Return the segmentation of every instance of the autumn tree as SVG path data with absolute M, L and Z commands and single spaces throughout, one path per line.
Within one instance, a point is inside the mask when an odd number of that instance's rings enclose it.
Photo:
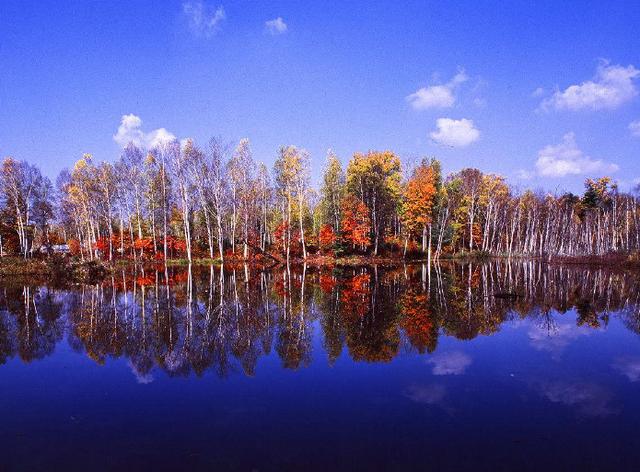
M 306 250 L 303 219 L 304 205 L 308 182 L 308 166 L 309 156 L 305 150 L 300 150 L 294 146 L 287 146 L 280 149 L 279 154 L 274 165 L 274 171 L 276 183 L 281 202 L 283 233 L 283 240 L 287 261 L 289 261 L 291 249 L 292 221 L 292 215 L 294 203 L 298 205 L 298 222 L 303 254 L 306 259 Z
M 253 219 L 255 207 L 255 180 L 256 166 L 252 156 L 249 140 L 245 138 L 240 141 L 228 165 L 228 170 L 230 193 L 232 209 L 231 218 L 231 226 L 232 250 L 235 254 L 235 244 L 237 225 L 241 225 L 242 238 L 244 250 L 243 251 L 243 256 L 246 260 L 248 256 L 248 248 L 250 221 Z
M 161 143 L 152 151 L 155 157 L 155 161 L 157 166 L 155 178 L 156 178 L 155 191 L 157 195 L 162 224 L 163 257 L 165 261 L 168 259 L 169 243 L 169 223 L 172 192 L 170 176 L 170 171 L 168 166 L 171 161 L 171 152 L 176 146 L 176 142 L 165 142 Z
M 220 260 L 224 263 L 224 256 L 223 252 L 224 242 L 224 235 L 223 222 L 228 205 L 227 190 L 228 190 L 227 177 L 225 169 L 225 157 L 227 150 L 221 139 L 213 138 L 209 141 L 208 149 L 209 177 L 209 184 L 208 193 L 210 196 L 212 208 L 216 222 L 218 249 Z
M 406 186 L 404 198 L 403 211 L 402 215 L 404 224 L 412 233 L 420 230 L 422 239 L 422 251 L 426 253 L 428 247 L 429 259 L 431 259 L 431 229 L 433 218 L 432 212 L 435 198 L 436 197 L 435 174 L 433 169 L 425 160 L 414 171 Z
M 370 236 L 371 230 L 371 222 L 369 216 L 369 210 L 363 202 L 353 195 L 347 195 L 342 201 L 342 205 L 341 236 L 343 241 L 351 245 L 354 250 L 358 246 L 363 252 L 370 246 L 371 242 Z
M 120 177 L 120 197 L 123 201 L 123 206 L 126 210 L 130 226 L 130 232 L 133 233 L 133 226 L 137 231 L 137 239 L 143 239 L 143 213 L 144 207 L 143 203 L 144 191 L 144 171 L 143 167 L 145 155 L 142 149 L 131 141 L 124 149 L 117 164 L 117 171 Z M 141 249 L 141 257 L 145 251 Z
M 340 229 L 340 218 L 341 202 L 344 195 L 345 188 L 345 176 L 340 162 L 336 155 L 330 150 L 327 155 L 327 161 L 323 177 L 321 192 L 321 203 L 322 221 L 331 224 L 334 230 Z
M 14 230 L 19 240 L 19 252 L 26 258 L 33 249 L 33 241 L 38 225 L 33 225 L 34 210 L 37 211 L 41 223 L 40 227 L 48 221 L 50 213 L 49 208 L 51 196 L 51 184 L 48 178 L 42 176 L 38 168 L 23 161 L 17 161 L 11 158 L 6 158 L 2 164 L 0 179 L 1 192 L 4 200 L 5 214 L 9 217 L 10 225 Z M 43 217 L 47 220 L 42 222 Z
M 379 152 L 371 151 L 366 154 L 356 153 L 348 164 L 346 176 L 346 184 L 348 192 L 354 195 L 362 201 L 368 209 L 370 218 L 374 249 L 374 255 L 378 254 L 380 242 L 384 237 L 386 228 L 392 226 L 392 222 L 397 212 L 401 194 L 401 181 L 402 177 L 400 160 L 397 155 L 390 151 Z
M 322 252 L 329 252 L 331 251 L 336 240 L 336 235 L 333 228 L 330 224 L 325 224 L 320 227 L 318 238 L 318 243 L 319 247 Z
M 193 184 L 190 177 L 189 168 L 190 162 L 200 159 L 201 151 L 190 138 L 180 150 L 180 143 L 174 143 L 171 149 L 173 173 L 177 182 L 179 199 L 181 211 L 181 220 L 187 257 L 190 264 L 192 261 L 192 228 L 191 221 L 193 206 L 193 201 L 192 192 Z
M 268 168 L 262 162 L 259 166 L 256 182 L 255 192 L 257 203 L 259 207 L 259 238 L 261 251 L 265 251 L 267 243 L 271 240 L 269 237 L 270 233 L 269 229 L 272 215 L 271 206 L 273 198 L 273 194 L 271 186 L 271 179 Z
M 114 233 L 113 228 L 115 208 L 115 202 L 117 197 L 118 187 L 114 166 L 109 163 L 103 162 L 95 169 L 95 173 L 97 186 L 96 190 L 100 216 L 103 221 L 107 233 L 109 250 L 108 255 L 109 260 L 113 260 L 114 256 Z

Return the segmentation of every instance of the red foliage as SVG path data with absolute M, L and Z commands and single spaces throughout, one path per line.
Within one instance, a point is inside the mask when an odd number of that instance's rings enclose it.
M 341 295 L 344 316 L 347 318 L 358 319 L 363 318 L 370 309 L 370 301 L 371 287 L 370 289 L 371 276 L 367 273 L 363 273 L 349 278 L 345 283 Z
M 97 240 L 95 245 L 98 250 L 104 255 L 102 256 L 107 255 L 108 257 L 109 247 L 109 242 L 108 238 L 107 238 L 102 237 Z
M 324 273 L 320 275 L 319 280 L 320 288 L 323 292 L 328 294 L 332 293 L 334 288 L 336 285 L 336 280 L 334 276 L 329 273 L 329 274 Z
M 369 211 L 364 202 L 349 194 L 343 201 L 342 206 L 342 219 L 341 226 L 342 238 L 354 248 L 359 247 L 364 251 L 371 243 L 370 237 L 371 227 L 369 215 Z
M 325 253 L 332 252 L 334 244 L 336 239 L 336 236 L 331 225 L 325 223 L 320 229 L 318 238 L 319 242 L 319 247 L 321 251 Z
M 137 276 L 136 281 L 137 285 L 144 286 L 151 286 L 155 285 L 155 277 L 154 277 L 150 275 L 145 275 L 147 276 Z
M 70 239 L 68 240 L 69 250 L 71 255 L 76 256 L 80 254 L 80 244 L 78 240 L 76 239 Z
M 184 239 L 180 239 L 172 237 L 168 237 L 167 242 L 168 250 L 172 252 L 185 252 L 186 250 L 186 242 Z
M 134 243 L 134 248 L 138 250 L 151 251 L 154 249 L 153 244 L 153 239 L 151 238 L 137 238 Z
M 437 341 L 437 327 L 428 308 L 428 296 L 424 293 L 419 293 L 409 289 L 401 298 L 400 304 L 403 314 L 402 325 L 407 335 L 409 341 L 421 354 L 426 351 L 431 352 L 435 349 L 435 345 Z
M 276 229 L 274 232 L 274 245 L 276 250 L 282 254 L 286 253 L 286 242 L 288 226 L 286 223 L 282 222 Z M 300 235 L 299 231 L 292 231 L 291 235 L 290 250 L 290 256 L 298 256 L 302 255 L 302 247 Z

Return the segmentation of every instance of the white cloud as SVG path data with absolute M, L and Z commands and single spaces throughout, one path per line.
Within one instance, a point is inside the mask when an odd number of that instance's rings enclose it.
M 151 149 L 165 143 L 171 142 L 175 140 L 176 136 L 164 128 L 160 128 L 150 132 L 145 136 L 147 143 L 147 148 Z
M 523 169 L 521 169 L 516 172 L 516 178 L 517 178 L 521 180 L 529 180 L 533 178 L 534 177 L 534 173 L 530 171 Z
M 191 138 L 183 138 L 179 140 L 180 145 L 180 149 L 183 150 L 184 150 L 187 145 L 190 140 L 191 142 Z
M 556 145 L 548 145 L 538 152 L 538 158 L 535 165 L 538 175 L 546 177 L 563 177 L 569 175 L 579 175 L 599 173 L 611 173 L 616 172 L 619 168 L 616 164 L 608 163 L 601 160 L 596 160 L 585 155 L 577 146 L 574 133 L 568 133 L 563 136 L 562 142 Z
M 640 120 L 638 120 L 630 123 L 628 127 L 630 131 L 632 136 L 636 137 L 640 137 Z
M 465 147 L 479 139 L 480 134 L 479 130 L 475 128 L 472 120 L 466 119 L 457 120 L 448 118 L 439 118 L 436 122 L 437 130 L 430 133 L 430 138 L 439 144 L 454 147 Z
M 610 65 L 603 63 L 598 66 L 594 79 L 576 85 L 571 85 L 562 91 L 558 90 L 553 95 L 542 102 L 541 106 L 543 110 L 553 109 L 560 110 L 581 110 L 586 109 L 591 110 L 614 109 L 634 98 L 638 93 L 634 80 L 640 77 L 640 71 L 631 65 L 625 67 L 618 65 Z
M 288 26 L 280 16 L 276 18 L 265 22 L 265 27 L 268 32 L 273 35 L 278 35 L 287 32 Z
M 183 3 L 183 11 L 188 20 L 190 29 L 195 35 L 205 37 L 210 37 L 214 35 L 219 31 L 221 24 L 226 18 L 226 14 L 224 9 L 221 5 L 214 9 L 206 4 L 201 0 L 195 1 L 187 1 Z
M 461 84 L 469 79 L 463 70 L 460 70 L 447 84 L 436 85 L 420 88 L 414 93 L 405 98 L 415 110 L 423 110 L 431 108 L 447 108 L 452 107 L 455 102 L 454 90 Z
M 477 97 L 478 98 L 474 98 L 473 103 L 476 107 L 481 108 L 482 108 L 486 107 L 487 103 L 487 101 L 485 98 Z
M 137 116 L 133 114 L 126 115 L 123 115 L 121 119 L 121 123 L 118 128 L 117 132 L 112 138 L 119 144 L 124 147 L 130 142 L 132 142 L 137 145 L 141 145 L 144 139 L 144 135 L 141 130 L 142 120 Z
M 164 128 L 155 129 L 148 133 L 144 133 L 142 129 L 142 120 L 134 114 L 122 115 L 121 122 L 116 133 L 113 137 L 114 141 L 124 148 L 127 145 L 131 142 L 138 146 L 144 147 L 150 149 L 164 143 L 170 142 L 176 139 L 176 136 Z
M 544 96 L 546 93 L 545 89 L 541 87 L 537 87 L 532 93 L 532 96 L 538 98 Z
M 435 375 L 458 375 L 463 374 L 468 366 L 472 364 L 472 359 L 467 355 L 462 352 L 457 351 L 435 354 L 426 362 L 433 365 L 432 373 Z

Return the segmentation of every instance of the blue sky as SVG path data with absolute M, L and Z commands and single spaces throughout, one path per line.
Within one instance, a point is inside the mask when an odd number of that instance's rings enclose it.
M 165 136 L 192 137 L 201 144 L 214 134 L 232 142 L 248 136 L 256 159 L 271 164 L 280 144 L 295 144 L 310 150 L 316 179 L 330 147 L 346 162 L 354 151 L 391 148 L 407 160 L 436 155 L 449 172 L 469 165 L 504 175 L 519 187 L 580 190 L 585 177 L 611 173 L 626 188 L 640 177 L 640 2 L 483 2 L 332 2 L 66 1 L 0 1 L 0 158 L 8 155 L 39 164 L 51 177 L 89 151 L 99 160 L 116 160 L 125 138 L 150 143 Z

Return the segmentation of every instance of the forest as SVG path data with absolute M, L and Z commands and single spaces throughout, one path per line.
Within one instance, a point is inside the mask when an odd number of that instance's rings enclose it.
M 0 178 L 0 254 L 28 258 L 50 254 L 60 246 L 81 260 L 134 261 L 181 259 L 190 262 L 197 259 L 248 261 L 258 259 L 280 262 L 332 259 L 349 256 L 435 259 L 463 255 L 546 258 L 563 257 L 598 257 L 636 254 L 640 249 L 640 204 L 637 191 L 625 194 L 610 177 L 586 180 L 583 194 L 518 191 L 500 176 L 469 167 L 443 177 L 439 160 L 430 158 L 407 166 L 393 151 L 354 153 L 345 167 L 334 153 L 329 150 L 318 189 L 311 186 L 311 159 L 308 151 L 292 145 L 279 148 L 272 170 L 254 160 L 249 140 L 243 139 L 235 146 L 215 137 L 202 147 L 192 140 L 167 142 L 152 149 L 143 149 L 130 142 L 115 163 L 95 161 L 89 153 L 82 156 L 71 169 L 63 170 L 54 183 L 32 164 L 8 157 L 3 160 Z

